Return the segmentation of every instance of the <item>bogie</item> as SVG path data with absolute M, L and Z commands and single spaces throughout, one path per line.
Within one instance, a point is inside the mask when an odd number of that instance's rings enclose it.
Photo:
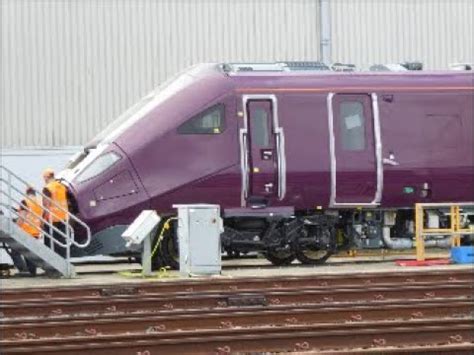
M 253 217 L 231 218 L 225 219 L 225 228 L 221 237 L 223 250 L 231 260 L 249 252 L 258 252 L 274 265 L 279 266 L 290 265 L 296 259 L 303 264 L 314 265 L 324 264 L 335 252 L 347 250 L 372 249 L 411 249 L 414 244 L 414 211 L 409 209 L 393 210 L 329 210 L 325 212 L 320 211 L 310 214 L 306 211 L 291 217 L 277 217 L 267 218 Z M 170 229 L 165 235 L 157 257 L 162 258 L 162 263 L 175 268 L 179 267 L 178 247 L 175 229 Z M 451 222 L 450 216 L 446 209 L 438 209 L 424 214 L 424 224 L 437 228 L 448 228 Z M 464 209 L 461 214 L 462 228 L 468 228 L 474 224 L 474 210 Z M 450 239 L 442 235 L 426 240 L 427 245 L 442 247 L 450 246 Z M 472 244 L 472 236 L 466 235 L 461 239 L 461 244 Z

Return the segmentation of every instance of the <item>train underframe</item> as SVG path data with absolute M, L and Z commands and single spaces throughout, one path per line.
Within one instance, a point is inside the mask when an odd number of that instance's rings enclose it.
M 232 217 L 224 219 L 224 231 L 221 237 L 222 250 L 232 259 L 255 251 L 261 254 L 273 264 L 279 266 L 290 265 L 295 259 L 304 264 L 316 265 L 322 264 L 334 253 L 344 250 L 377 249 L 409 249 L 414 247 L 414 209 L 384 210 L 370 210 L 358 209 L 352 210 L 300 211 L 290 218 L 281 216 L 264 217 Z M 165 235 L 160 246 L 160 252 L 155 261 L 154 268 L 165 265 L 175 268 L 179 268 L 177 237 L 174 225 Z M 432 228 L 448 228 L 451 222 L 449 212 L 441 209 L 424 213 L 425 224 Z M 428 247 L 449 248 L 451 244 L 451 237 L 442 235 L 429 237 L 424 244 Z M 474 226 L 474 210 L 463 210 L 461 214 L 462 227 Z M 462 236 L 462 244 L 473 244 L 474 235 Z

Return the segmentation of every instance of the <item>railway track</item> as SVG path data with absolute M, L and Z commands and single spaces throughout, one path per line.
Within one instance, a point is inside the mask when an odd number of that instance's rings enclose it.
M 336 322 L 340 323 L 351 322 L 390 320 L 408 320 L 424 318 L 469 317 L 474 311 L 474 300 L 443 299 L 439 301 L 426 302 L 425 300 L 391 301 L 379 302 L 375 308 L 373 302 L 366 302 L 361 304 L 345 303 L 330 306 L 320 305 L 297 306 L 293 305 L 271 306 L 256 312 L 255 307 L 236 307 L 223 309 L 205 310 L 201 309 L 152 312 L 129 314 L 118 314 L 104 315 L 99 318 L 94 315 L 88 315 L 74 318 L 66 317 L 36 318 L 32 320 L 13 319 L 0 324 L 0 331 L 3 339 L 22 339 L 47 337 L 52 335 L 57 336 L 82 336 L 102 334 L 120 334 L 126 332 L 193 330 L 197 323 L 203 329 L 218 329 L 222 328 L 263 326 L 271 324 L 277 327 L 295 324 L 315 324 Z
M 316 277 L 294 277 L 203 280 L 179 283 L 174 281 L 49 289 L 28 289 L 3 291 L 0 303 L 0 348 L 3 354 L 27 353 L 42 354 L 78 353 L 99 354 L 177 354 L 288 351 L 329 351 L 362 353 L 366 350 L 385 349 L 392 353 L 406 353 L 414 350 L 426 353 L 435 349 L 456 353 L 472 353 L 474 349 L 474 288 L 472 271 L 450 271 L 452 272 L 381 273 Z
M 337 302 L 359 302 L 391 300 L 418 299 L 431 300 L 439 298 L 454 298 L 471 297 L 474 293 L 474 285 L 470 282 L 453 282 L 452 284 L 440 285 L 436 283 L 421 283 L 401 286 L 395 283 L 382 286 L 347 286 L 343 288 L 320 287 L 300 289 L 294 288 L 275 291 L 258 290 L 242 292 L 229 291 L 225 292 L 171 293 L 162 294 L 126 295 L 92 298 L 52 299 L 24 301 L 25 302 L 3 301 L 0 305 L 0 313 L 5 317 L 11 318 L 28 317 L 44 317 L 61 315 L 124 313 L 178 309 L 209 308 L 225 308 L 231 306 L 262 306 L 284 304 L 311 304 L 320 303 L 331 304 Z
M 334 324 L 291 325 L 282 327 L 267 326 L 263 327 L 218 329 L 169 332 L 155 332 L 132 334 L 86 336 L 3 341 L 1 342 L 3 354 L 20 353 L 33 353 L 38 355 L 65 352 L 72 353 L 87 352 L 87 354 L 194 354 L 205 354 L 214 353 L 227 354 L 237 352 L 302 351 L 317 349 L 340 349 L 342 344 L 346 343 L 349 337 L 351 347 L 393 346 L 420 345 L 432 345 L 456 343 L 465 343 L 466 350 L 473 349 L 474 336 L 472 318 L 461 319 L 444 318 L 438 319 L 403 321 L 383 321 Z
M 88 297 L 107 297 L 119 295 L 153 294 L 162 293 L 226 291 L 241 292 L 262 289 L 268 290 L 290 288 L 333 287 L 361 285 L 389 285 L 394 283 L 409 285 L 428 282 L 449 283 L 461 281 L 470 281 L 474 283 L 474 273 L 470 270 L 458 270 L 454 271 L 414 272 L 392 273 L 361 273 L 328 275 L 261 277 L 230 278 L 191 280 L 159 280 L 151 282 L 130 283 L 122 283 L 111 285 L 85 285 L 55 288 L 47 287 L 14 289 L 3 289 L 1 295 L 1 301 L 16 301 L 54 299 L 73 299 Z

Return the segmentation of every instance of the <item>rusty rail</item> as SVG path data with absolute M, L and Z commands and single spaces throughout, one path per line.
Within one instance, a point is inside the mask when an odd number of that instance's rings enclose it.
M 429 354 L 431 355 L 436 354 L 471 355 L 474 353 L 474 343 L 469 343 L 466 342 L 462 343 L 457 343 L 437 344 L 435 349 L 430 345 L 408 345 L 392 347 L 377 347 L 354 349 L 334 350 L 320 351 L 322 350 L 317 351 L 317 354 L 345 355 L 360 354 L 393 354 L 391 355 L 398 354 Z M 308 355 L 313 353 L 310 352 Z
M 12 319 L 0 325 L 0 333 L 3 339 L 22 339 L 52 337 L 93 336 L 99 334 L 114 334 L 148 332 L 194 330 L 199 323 L 199 329 L 213 329 L 272 325 L 278 327 L 295 324 L 310 324 L 392 320 L 402 320 L 456 317 L 467 317 L 471 315 L 474 309 L 474 300 L 443 299 L 435 302 L 428 302 L 424 300 L 392 301 L 378 302 L 376 307 L 370 302 L 355 305 L 350 303 L 327 306 L 323 305 L 295 306 L 290 305 L 272 306 L 257 312 L 254 307 L 208 310 L 187 310 L 151 312 L 129 315 L 118 314 L 99 317 L 94 316 L 70 317 L 57 317 L 50 319 L 37 318 L 27 321 L 19 319 Z
M 275 290 L 289 288 L 297 288 L 302 289 L 318 287 L 339 287 L 363 285 L 390 285 L 394 283 L 411 285 L 412 284 L 428 282 L 438 282 L 442 284 L 448 284 L 459 281 L 470 281 L 474 283 L 474 273 L 470 270 L 449 270 L 445 271 L 437 271 L 382 273 L 364 273 L 348 274 L 277 277 L 259 277 L 204 280 L 161 280 L 152 282 L 124 283 L 109 285 L 91 285 L 52 287 L 9 289 L 1 290 L 0 304 L 9 301 L 27 301 L 61 299 L 96 298 L 131 295 L 160 294 L 186 292 L 211 292 L 234 291 L 245 292 L 257 290 Z
M 451 298 L 458 297 L 471 298 L 474 294 L 474 284 L 468 281 L 462 281 L 444 285 L 436 283 L 419 283 L 415 285 L 386 284 L 382 286 L 361 286 L 342 288 L 321 287 L 310 289 L 284 289 L 277 291 L 260 290 L 251 292 L 223 292 L 179 293 L 132 295 L 87 299 L 38 300 L 30 302 L 3 301 L 0 305 L 0 312 L 3 318 L 26 317 L 45 317 L 59 315 L 122 313 L 168 310 L 173 309 L 208 308 L 223 308 L 231 306 L 262 306 L 284 304 L 306 304 L 342 302 L 357 302 L 391 300 L 418 299 L 432 300 L 438 298 Z
M 359 275 L 327 275 L 323 277 L 296 277 L 233 279 L 185 282 L 163 282 L 70 288 L 15 290 L 4 292 L 0 300 L 0 347 L 2 354 L 114 354 L 184 354 L 250 352 L 322 351 L 351 353 L 347 350 L 373 350 L 406 353 L 411 349 L 438 350 L 442 347 L 446 352 L 468 353 L 474 349 L 474 295 L 473 270 L 444 272 L 378 273 Z
M 473 317 L 468 318 L 450 318 L 423 320 L 364 322 L 335 324 L 297 325 L 278 327 L 271 326 L 250 328 L 199 330 L 172 332 L 157 332 L 132 334 L 84 336 L 74 337 L 1 341 L 3 354 L 23 353 L 46 354 L 65 352 L 72 353 L 87 352 L 87 354 L 115 355 L 126 354 L 150 354 L 154 353 L 173 354 L 207 354 L 211 353 L 228 354 L 236 352 L 302 351 L 346 348 L 348 343 L 355 348 L 418 345 L 474 343 L 474 330 Z

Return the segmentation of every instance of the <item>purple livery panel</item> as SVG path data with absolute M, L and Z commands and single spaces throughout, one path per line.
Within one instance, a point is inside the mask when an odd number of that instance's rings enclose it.
M 336 160 L 336 199 L 346 202 L 371 202 L 379 182 L 383 182 L 380 208 L 412 207 L 415 202 L 473 201 L 474 197 L 473 144 L 473 76 L 465 73 L 336 73 L 324 74 L 280 73 L 227 75 L 217 70 L 209 70 L 190 85 L 166 99 L 118 136 L 106 150 L 118 152 L 122 158 L 105 172 L 85 182 L 69 181 L 81 217 L 90 224 L 95 232 L 117 224 L 129 224 L 143 208 L 154 208 L 160 213 L 172 213 L 172 203 L 219 203 L 223 209 L 242 207 L 242 183 L 240 130 L 244 129 L 243 95 L 267 94 L 276 96 L 279 124 L 285 135 L 286 176 L 286 193 L 284 199 L 271 198 L 271 206 L 293 206 L 297 209 L 312 209 L 318 206 L 329 207 L 332 185 L 332 158 Z M 216 104 L 224 104 L 225 128 L 218 134 L 179 134 L 176 129 L 192 117 Z M 376 96 L 380 130 L 381 156 L 377 157 L 376 121 L 373 102 Z M 275 153 L 271 147 L 261 146 L 262 159 L 273 159 Z M 377 159 L 384 159 L 381 178 L 377 176 Z M 264 104 L 251 107 L 271 113 L 272 107 Z M 270 167 L 263 171 L 271 181 L 274 170 Z M 330 149 L 331 133 L 334 146 L 333 158 Z M 331 132 L 329 116 L 332 109 L 333 119 Z M 328 105 L 329 93 L 335 94 Z M 268 194 L 276 194 L 269 187 Z

